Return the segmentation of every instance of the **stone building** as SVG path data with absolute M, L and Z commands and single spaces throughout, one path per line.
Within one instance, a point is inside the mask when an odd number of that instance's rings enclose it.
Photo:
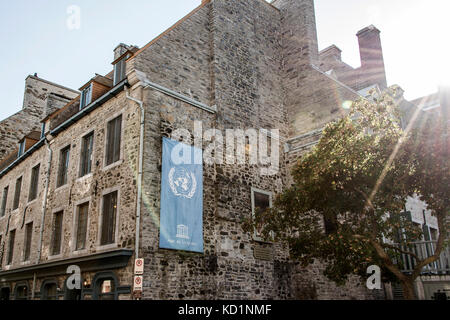
M 22 110 L 6 119 L 0 121 L 0 134 L 2 138 L 0 142 L 0 161 L 17 147 L 17 141 L 22 139 L 30 132 L 35 130 L 40 131 L 40 122 L 44 117 L 65 105 L 79 94 L 79 92 L 45 80 L 40 78 L 36 74 L 27 77 L 25 81 L 25 90 Z
M 69 97 L 64 106 L 42 102 L 37 118 L 5 146 L 0 167 L 0 231 L 1 255 L 0 286 L 2 299 L 133 299 L 134 258 L 144 258 L 143 299 L 372 299 L 384 297 L 384 292 L 370 292 L 353 277 L 345 287 L 338 287 L 322 275 L 323 265 L 317 263 L 305 269 L 289 259 L 287 248 L 283 244 L 263 242 L 242 230 L 242 220 L 251 216 L 259 206 L 256 199 L 262 199 L 269 205 L 273 196 L 289 183 L 289 169 L 296 160 L 316 143 L 325 124 L 345 114 L 346 103 L 367 94 L 369 89 L 387 87 L 379 32 L 373 25 L 358 32 L 361 51 L 361 68 L 354 69 L 342 62 L 339 49 L 334 46 L 318 52 L 313 0 L 276 0 L 271 3 L 261 0 L 205 0 L 194 10 L 143 48 L 121 44 L 114 50 L 113 71 L 105 76 L 97 75 L 81 87 L 79 92 L 67 89 L 57 97 Z M 203 254 L 161 249 L 159 245 L 159 223 L 161 203 L 162 138 L 172 136 L 179 129 L 188 130 L 196 138 L 204 136 L 203 150 L 209 145 L 205 132 L 211 128 L 224 133 L 227 129 L 280 130 L 271 141 L 270 150 L 279 152 L 279 165 L 267 175 L 267 165 L 214 163 L 203 165 Z M 69 290 L 67 268 L 73 265 L 81 269 L 81 290 Z M 13 136 L 12 127 L 1 123 L 2 136 Z M 36 129 L 37 119 L 41 120 L 40 132 L 27 135 Z M 18 115 L 18 119 L 29 117 L 27 113 Z

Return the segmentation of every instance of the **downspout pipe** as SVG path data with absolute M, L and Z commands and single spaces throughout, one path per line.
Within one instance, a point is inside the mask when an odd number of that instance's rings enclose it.
M 143 166 L 144 143 L 145 121 L 145 111 L 143 105 L 143 101 L 132 97 L 129 93 L 129 90 L 126 86 L 126 98 L 137 103 L 140 109 L 140 123 L 139 154 L 139 158 L 137 184 L 137 191 L 136 222 L 135 248 L 135 259 L 139 258 L 140 232 L 141 205 L 142 201 L 142 188 Z M 143 89 L 147 88 L 144 85 Z
M 38 264 L 41 260 L 42 247 L 43 237 L 45 218 L 47 206 L 47 200 L 48 196 L 49 184 L 51 169 L 51 164 L 52 160 L 53 152 L 50 147 L 48 140 L 45 137 L 45 144 L 47 148 L 49 157 L 48 158 L 45 187 L 43 203 L 42 204 L 42 212 L 40 230 L 40 234 L 38 246 L 38 253 L 37 262 Z

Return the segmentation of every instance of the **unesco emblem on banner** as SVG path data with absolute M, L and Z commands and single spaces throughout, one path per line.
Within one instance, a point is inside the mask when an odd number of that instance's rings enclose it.
M 174 195 L 178 197 L 183 197 L 189 199 L 193 197 L 196 191 L 197 187 L 197 182 L 194 173 L 189 171 L 184 168 L 178 167 L 180 168 L 171 168 L 168 175 L 170 188 Z

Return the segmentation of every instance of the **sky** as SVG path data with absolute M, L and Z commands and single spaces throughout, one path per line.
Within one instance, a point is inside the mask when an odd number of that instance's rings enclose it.
M 0 5 L 0 41 L 2 49 L 0 55 L 0 121 L 22 109 L 25 79 L 28 75 L 36 73 L 42 78 L 77 90 L 97 73 L 106 74 L 112 69 L 113 49 L 121 42 L 142 47 L 200 4 L 201 0 L 36 0 L 19 0 L 9 1 L 1 0 Z M 360 66 L 359 52 L 356 32 L 372 23 L 380 30 L 389 85 L 398 84 L 406 91 L 405 98 L 412 99 L 435 92 L 439 83 L 448 83 L 450 67 L 449 61 L 450 43 L 447 33 L 450 29 L 450 20 L 447 16 L 450 10 L 450 1 L 446 0 L 315 0 L 319 50 L 335 43 L 342 51 L 343 60 L 354 67 Z M 77 12 L 72 9 L 79 8 L 79 24 L 75 17 Z

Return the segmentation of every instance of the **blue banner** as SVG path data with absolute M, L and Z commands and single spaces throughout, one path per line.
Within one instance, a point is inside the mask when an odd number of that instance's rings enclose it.
M 162 167 L 161 196 L 160 229 L 160 248 L 204 253 L 203 252 L 203 171 L 202 150 L 164 137 L 163 142 Z

